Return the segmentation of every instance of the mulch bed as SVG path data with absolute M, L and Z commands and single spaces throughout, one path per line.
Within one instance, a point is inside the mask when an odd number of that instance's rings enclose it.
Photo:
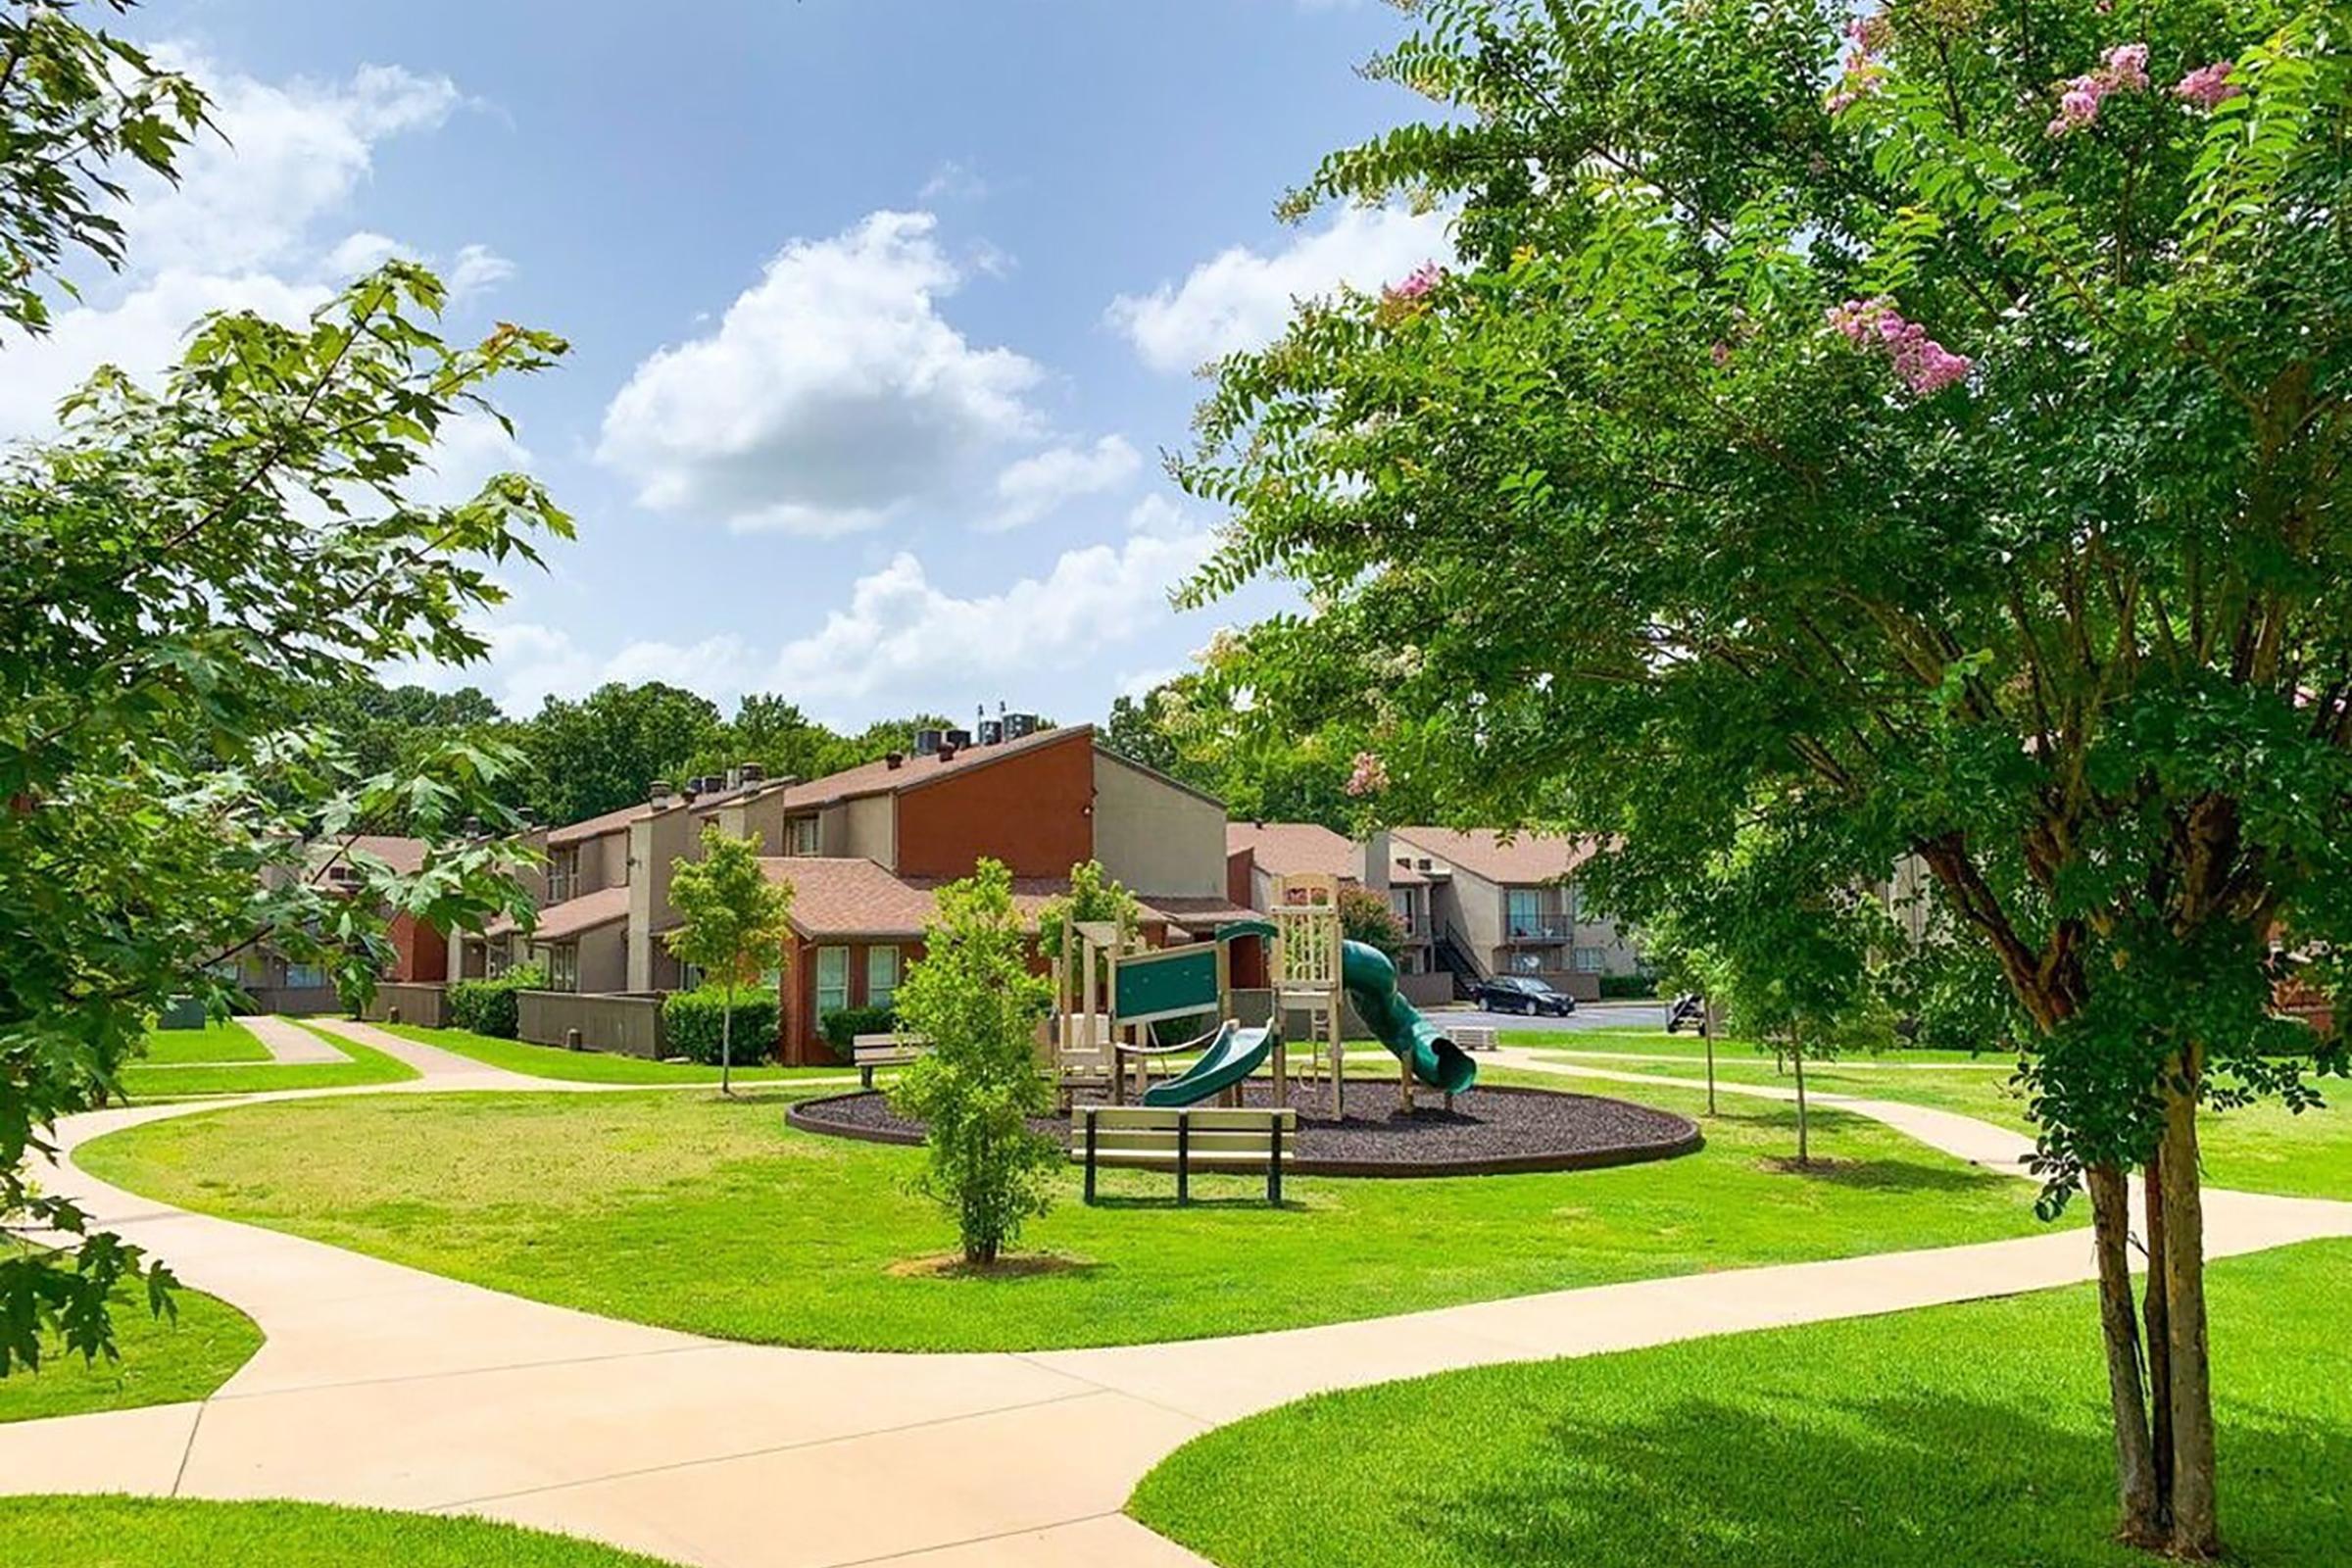
M 1396 1082 L 1387 1077 L 1348 1082 L 1346 1117 L 1331 1118 L 1322 1087 L 1293 1083 L 1289 1102 L 1299 1112 L 1296 1158 L 1287 1168 L 1296 1174 L 1397 1177 L 1487 1174 L 1590 1168 L 1665 1158 L 1696 1151 L 1703 1143 L 1697 1124 L 1680 1115 L 1605 1097 L 1510 1087 L 1480 1087 L 1458 1097 L 1449 1113 L 1435 1091 L 1422 1091 L 1411 1114 L 1398 1110 Z M 809 1132 L 883 1143 L 919 1144 L 923 1125 L 895 1114 L 879 1090 L 797 1102 L 787 1111 L 791 1125 Z M 1034 1129 L 1068 1146 L 1071 1130 L 1068 1117 L 1033 1118 Z M 1255 1107 L 1275 1104 L 1271 1082 L 1260 1079 L 1248 1083 L 1245 1102 Z

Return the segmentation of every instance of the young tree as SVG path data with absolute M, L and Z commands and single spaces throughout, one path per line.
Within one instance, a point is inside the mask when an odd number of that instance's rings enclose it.
M 1057 1145 L 1028 1128 L 1027 1118 L 1052 1109 L 1052 1091 L 1035 1058 L 1034 1033 L 1051 1001 L 1051 985 L 1028 970 L 1026 936 L 1013 904 L 1010 874 L 1002 863 L 983 859 L 972 874 L 938 891 L 938 915 L 925 932 L 925 956 L 910 968 L 894 998 L 901 1024 L 931 1043 L 891 1091 L 894 1108 L 926 1124 L 927 1168 L 917 1187 L 956 1213 L 965 1262 L 990 1266 L 1018 1236 L 1024 1221 L 1050 1208 L 1052 1175 L 1062 1160 Z
M 1294 205 L 1396 198 L 1454 205 L 1457 249 L 1382 291 L 1310 306 L 1279 344 L 1221 365 L 1183 481 L 1237 516 L 1194 602 L 1271 570 L 1298 580 L 1312 612 L 1257 627 L 1218 662 L 1216 680 L 1267 727 L 1315 726 L 1468 819 L 1541 822 L 1705 856 L 1730 847 L 1736 810 L 1838 824 L 1857 885 L 1915 856 L 1936 885 L 1949 929 L 1996 967 L 2020 1013 L 2051 1206 L 2080 1181 L 2091 1201 L 2124 1535 L 2190 1557 L 2219 1550 L 2197 1152 L 2198 1107 L 2271 1092 L 2311 1103 L 2309 1038 L 2270 1015 L 2273 943 L 2342 954 L 2352 933 L 2352 560 L 2345 492 L 2352 440 L 2351 62 L 2342 0 L 1899 0 L 1855 16 L 1838 0 L 1658 7 L 1636 0 L 1428 0 L 1416 34 L 1370 66 L 1445 112 L 1326 160 Z M 2132 1299 L 2132 1171 L 2146 1173 L 2147 1296 Z
M 55 1118 L 97 1102 L 169 997 L 193 992 L 224 1010 L 235 989 L 215 967 L 261 944 L 330 967 L 346 994 L 365 995 L 390 951 L 385 922 L 396 911 L 454 926 L 529 908 L 510 874 L 514 820 L 495 796 L 519 760 L 496 745 L 449 744 L 387 770 L 364 773 L 332 737 L 287 718 L 386 662 L 471 661 L 487 651 L 471 621 L 505 597 L 489 573 L 498 564 L 536 560 L 535 535 L 569 536 L 569 520 L 529 478 L 501 474 L 462 506 L 429 505 L 410 492 L 446 419 L 489 408 L 487 382 L 548 365 L 564 348 L 553 336 L 505 324 L 471 348 L 445 344 L 433 330 L 444 290 L 427 270 L 397 262 L 359 281 L 297 327 L 227 314 L 197 323 L 180 364 L 152 388 L 106 368 L 65 403 L 55 438 L 0 453 L 0 1222 L 70 1250 L 0 1243 L 0 1372 L 35 1361 L 53 1339 L 87 1356 L 111 1349 L 110 1296 L 142 1275 L 160 1307 L 170 1275 L 26 1178 L 27 1155 L 46 1151 Z M 38 331 L 53 270 L 79 253 L 119 261 L 118 169 L 124 158 L 163 172 L 202 120 L 202 94 L 59 4 L 18 2 L 0 10 L 0 318 Z M 436 842 L 419 871 L 406 876 L 352 850 L 352 840 L 399 822 Z M 328 885 L 346 867 L 357 887 Z
M 781 964 L 793 889 L 788 883 L 770 882 L 760 862 L 760 840 L 755 836 L 732 838 L 714 824 L 704 828 L 701 859 L 676 858 L 669 895 L 682 922 L 664 938 L 675 956 L 704 970 L 707 984 L 715 981 L 722 993 L 721 1043 L 721 1095 L 731 1095 L 732 1024 L 736 992 L 760 983 L 770 963 Z
M 1038 915 L 1038 948 L 1048 958 L 1058 958 L 1070 937 L 1070 927 L 1077 922 L 1109 923 L 1116 927 L 1123 942 L 1132 941 L 1140 929 L 1141 904 L 1129 890 L 1108 875 L 1099 860 L 1090 859 L 1072 866 L 1069 873 L 1070 893 L 1048 902 Z

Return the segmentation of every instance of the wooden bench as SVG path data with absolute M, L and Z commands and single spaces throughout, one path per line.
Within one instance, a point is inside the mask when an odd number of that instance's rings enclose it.
M 859 1073 L 862 1088 L 872 1090 L 875 1070 L 880 1067 L 905 1065 L 913 1061 L 930 1049 L 929 1041 L 922 1036 L 889 1033 L 857 1035 L 854 1039 L 854 1062 Z
M 1447 1028 L 1445 1033 L 1456 1046 L 1466 1052 L 1494 1052 L 1497 1048 L 1496 1028 L 1491 1026 L 1460 1026 Z
M 1267 1202 L 1280 1204 L 1283 1165 L 1295 1154 L 1298 1112 L 1289 1108 L 1152 1107 L 1090 1105 L 1080 1108 L 1073 1129 L 1071 1159 L 1083 1162 L 1085 1202 L 1095 1202 L 1098 1168 L 1108 1166 L 1174 1170 L 1179 1203 L 1189 1202 L 1192 1171 L 1265 1171 Z

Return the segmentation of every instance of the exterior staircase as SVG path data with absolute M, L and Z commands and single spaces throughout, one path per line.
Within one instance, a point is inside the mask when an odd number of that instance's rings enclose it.
M 1468 1000 L 1476 983 L 1487 977 L 1484 969 L 1478 962 L 1458 928 L 1449 922 L 1433 943 L 1433 956 L 1438 964 L 1451 975 L 1455 1000 Z

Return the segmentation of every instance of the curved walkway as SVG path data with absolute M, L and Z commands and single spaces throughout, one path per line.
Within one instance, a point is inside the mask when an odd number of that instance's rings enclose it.
M 220 1497 L 277 1496 L 481 1514 L 600 1539 L 708 1568 L 899 1562 L 929 1568 L 1119 1568 L 1198 1563 L 1118 1512 L 1137 1480 L 1171 1448 L 1201 1431 L 1310 1393 L 1480 1364 L 1632 1348 L 1690 1337 L 1882 1312 L 2073 1283 L 2091 1277 L 2086 1237 L 2078 1230 L 1979 1245 L 1571 1290 L 1378 1320 L 1222 1340 L 1028 1354 L 854 1354 L 725 1344 L 523 1300 L 271 1231 L 194 1214 L 110 1188 L 67 1162 L 41 1180 L 81 1200 L 96 1219 L 167 1257 L 187 1284 L 228 1298 L 260 1322 L 268 1342 L 214 1398 L 194 1403 L 0 1427 L 0 1486 L 11 1491 L 122 1491 Z M 2352 1203 L 2208 1193 L 2209 1252 L 2216 1256 L 2352 1232 Z M 1916 1106 L 1824 1095 L 1816 1100 L 1882 1120 L 1957 1156 L 2015 1172 L 2026 1141 L 1969 1118 Z M 252 1099 L 455 1089 L 599 1090 L 522 1077 L 402 1041 L 425 1078 L 397 1085 Z M 125 1126 L 212 1107 L 185 1103 L 91 1112 L 60 1127 L 66 1150 Z M 1657 1080 L 1548 1062 L 1509 1050 L 1505 1063 L 1576 1078 Z M 1720 1086 L 1720 1092 L 1785 1099 L 1771 1086 Z

